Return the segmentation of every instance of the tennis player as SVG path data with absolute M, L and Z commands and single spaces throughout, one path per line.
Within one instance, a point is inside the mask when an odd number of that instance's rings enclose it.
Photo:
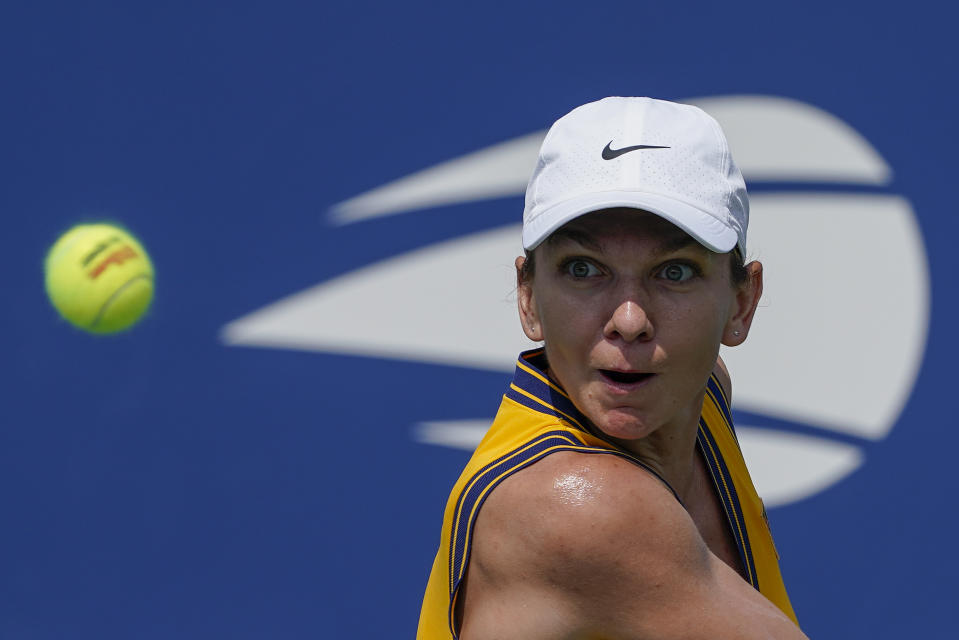
M 645 98 L 609 98 L 579 107 L 556 122 L 547 135 L 527 189 L 522 236 L 527 255 L 516 259 L 519 315 L 525 334 L 544 347 L 521 354 L 496 418 L 451 493 L 419 623 L 418 639 L 703 639 L 804 638 L 786 592 L 765 514 L 739 449 L 729 410 L 731 382 L 718 353 L 721 344 L 737 346 L 746 339 L 763 289 L 762 265 L 744 261 L 749 206 L 745 186 L 718 123 L 696 107 Z

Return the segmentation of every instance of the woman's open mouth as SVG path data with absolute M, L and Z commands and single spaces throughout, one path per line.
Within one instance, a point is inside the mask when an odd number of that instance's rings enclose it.
M 650 373 L 634 372 L 627 372 L 611 370 L 600 370 L 600 373 L 608 380 L 620 385 L 629 385 L 639 383 L 651 378 L 654 374 Z

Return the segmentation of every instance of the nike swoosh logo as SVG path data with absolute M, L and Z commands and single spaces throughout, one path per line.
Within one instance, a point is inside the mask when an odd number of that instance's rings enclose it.
M 605 147 L 602 152 L 602 158 L 605 160 L 611 160 L 629 152 L 642 149 L 658 149 L 671 148 L 667 146 L 643 145 L 637 145 L 620 148 L 620 149 L 611 149 L 612 139 Z

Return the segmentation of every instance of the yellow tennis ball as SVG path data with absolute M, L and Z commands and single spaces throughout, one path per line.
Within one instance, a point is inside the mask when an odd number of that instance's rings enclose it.
M 129 328 L 141 318 L 151 303 L 154 289 L 154 270 L 148 255 L 142 246 L 128 231 L 107 223 L 77 225 L 61 236 L 50 249 L 45 259 L 45 280 L 46 290 L 53 305 L 65 319 L 81 329 L 98 334 L 114 333 Z

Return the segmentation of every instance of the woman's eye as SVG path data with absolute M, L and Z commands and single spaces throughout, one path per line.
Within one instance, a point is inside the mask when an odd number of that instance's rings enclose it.
M 664 266 L 660 273 L 663 278 L 671 282 L 678 283 L 687 281 L 696 274 L 694 268 L 689 265 L 680 263 L 672 263 Z
M 599 275 L 599 271 L 596 266 L 585 260 L 572 260 L 566 264 L 565 268 L 567 273 L 575 278 L 584 278 Z

